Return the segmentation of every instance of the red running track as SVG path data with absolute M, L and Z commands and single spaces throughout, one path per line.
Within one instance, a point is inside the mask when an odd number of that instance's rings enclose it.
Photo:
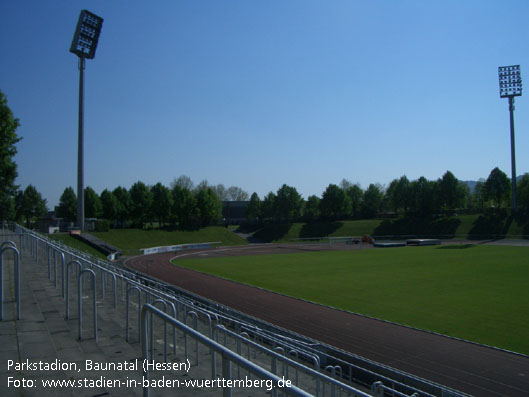
M 290 330 L 363 357 L 476 396 L 529 396 L 529 357 L 515 354 L 418 330 L 409 328 L 319 305 L 175 266 L 169 263 L 176 253 L 165 253 L 131 258 L 126 261 L 127 266 L 222 304 Z

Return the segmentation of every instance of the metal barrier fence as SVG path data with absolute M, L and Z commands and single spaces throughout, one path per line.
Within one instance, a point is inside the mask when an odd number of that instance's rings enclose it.
M 233 362 L 238 363 L 242 357 L 241 345 L 246 344 L 250 348 L 264 352 L 274 360 L 273 368 L 277 369 L 280 362 L 284 372 L 291 368 L 297 378 L 298 370 L 308 373 L 315 378 L 316 395 L 325 395 L 325 385 L 329 385 L 333 396 L 335 389 L 346 390 L 360 396 L 369 395 L 343 383 L 344 379 L 352 383 L 358 382 L 357 373 L 367 374 L 376 381 L 363 385 L 371 388 L 373 395 L 380 396 L 391 392 L 393 396 L 418 395 L 428 397 L 433 395 L 332 356 L 303 343 L 293 343 L 279 334 L 274 335 L 240 319 L 227 312 L 226 308 L 220 305 L 208 305 L 201 301 L 196 301 L 187 296 L 179 294 L 166 285 L 141 276 L 136 273 L 82 253 L 60 243 L 16 225 L 11 225 L 9 234 L 3 225 L 0 236 L 18 239 L 19 247 L 28 251 L 38 263 L 39 251 L 47 250 L 48 277 L 58 289 L 59 274 L 61 278 L 62 295 L 65 299 L 67 319 L 69 315 L 70 288 L 69 283 L 71 266 L 77 265 L 79 329 L 79 338 L 82 339 L 82 307 L 81 302 L 83 274 L 91 274 L 93 299 L 94 337 L 97 342 L 97 277 L 101 281 L 99 291 L 103 299 L 108 288 L 108 280 L 112 280 L 113 304 L 117 308 L 117 283 L 121 285 L 121 299 L 126 306 L 124 330 L 126 340 L 130 342 L 130 305 L 134 305 L 130 298 L 132 291 L 137 293 L 138 340 L 144 348 L 148 344 L 144 310 L 152 312 L 164 321 L 164 360 L 167 361 L 168 349 L 167 324 L 173 327 L 173 354 L 176 354 L 176 329 L 184 330 L 185 354 L 188 358 L 187 340 L 188 336 L 194 339 L 197 346 L 199 342 L 209 347 L 212 358 L 211 363 L 212 380 L 217 374 L 215 355 L 219 353 L 218 334 L 223 333 L 237 340 L 237 354 L 230 350 L 229 358 L 233 355 Z M 246 365 L 257 366 L 244 358 L 242 366 L 247 369 Z M 153 355 L 153 332 L 150 332 L 151 357 Z M 199 320 L 204 329 L 202 333 L 198 332 Z M 197 354 L 194 362 L 198 365 L 198 347 L 194 348 Z M 193 320 L 193 328 L 187 325 L 188 318 Z M 459 395 L 447 388 L 448 395 Z M 57 268 L 57 258 L 61 265 L 61 272 Z M 20 303 L 18 299 L 17 308 L 20 318 Z M 272 344 L 273 350 L 262 346 Z M 223 353 L 226 347 L 219 344 Z M 334 365 L 324 365 L 329 362 Z M 239 334 L 230 330 L 237 330 Z M 261 368 L 257 371 L 265 371 Z M 141 309 L 147 307 L 152 309 Z
M 259 378 L 265 380 L 271 380 L 273 384 L 272 396 L 277 396 L 278 388 L 287 395 L 303 397 L 309 397 L 312 395 L 295 386 L 287 387 L 280 387 L 280 383 L 282 379 L 247 360 L 211 339 L 205 336 L 188 326 L 167 315 L 162 311 L 149 304 L 145 304 L 142 309 L 141 313 L 142 333 L 142 346 L 143 360 L 149 360 L 148 345 L 148 333 L 147 312 L 162 319 L 165 323 L 169 323 L 197 341 L 202 344 L 211 349 L 222 356 L 222 379 L 227 380 L 232 380 L 231 365 L 233 363 L 244 368 Z M 223 397 L 232 397 L 231 387 L 223 387 Z M 149 378 L 148 367 L 144 366 L 144 377 L 148 382 Z M 149 387 L 146 386 L 143 393 L 144 397 L 149 397 Z M 369 394 L 362 393 L 358 395 L 369 397 Z M 212 361 L 216 357 L 213 355 Z
M 12 251 L 14 255 L 15 286 L 15 292 L 17 312 L 17 320 L 21 319 L 20 318 L 20 314 L 21 310 L 20 305 L 20 255 L 18 250 L 15 245 L 12 241 L 5 241 L 0 247 L 0 320 L 3 320 L 3 256 L 6 251 Z
M 248 347 L 247 354 L 248 360 L 250 360 L 251 352 L 250 347 L 262 352 L 271 357 L 271 363 L 272 371 L 275 375 L 280 362 L 282 369 L 283 375 L 288 377 L 289 367 L 295 370 L 295 379 L 294 384 L 297 385 L 298 381 L 298 370 L 314 378 L 316 395 L 320 395 L 320 389 L 325 396 L 325 384 L 329 384 L 331 388 L 331 395 L 335 396 L 335 389 L 340 389 L 347 392 L 352 395 L 361 397 L 369 395 L 341 382 L 334 378 L 330 377 L 323 373 L 319 372 L 319 359 L 315 356 L 306 356 L 312 358 L 314 363 L 315 369 L 309 367 L 295 360 L 293 360 L 288 356 L 294 356 L 299 359 L 301 354 L 306 354 L 295 350 L 286 351 L 279 347 L 275 347 L 276 351 L 271 350 L 257 343 L 250 340 L 248 334 L 244 335 L 245 333 L 241 335 L 227 329 L 221 325 L 217 325 L 216 328 L 219 332 L 217 336 L 217 343 L 221 332 L 226 336 L 230 336 L 237 341 L 237 353 L 241 355 L 242 351 L 241 343 L 245 343 Z M 333 366 L 333 373 L 336 370 Z M 227 343 L 225 339 L 224 345 Z
M 377 382 L 384 382 L 392 386 L 386 388 L 402 395 L 409 395 L 407 393 L 416 394 L 417 390 L 410 386 L 370 370 L 366 368 L 323 353 L 312 347 L 306 345 L 302 347 L 292 341 L 272 335 L 256 328 L 246 326 L 241 328 L 242 333 L 251 337 L 256 341 L 259 340 L 261 345 L 268 344 L 276 348 L 281 349 L 282 352 L 302 354 L 306 360 L 313 361 L 313 356 L 324 362 L 333 362 L 335 368 L 339 366 L 340 378 L 346 378 L 349 382 L 362 385 L 366 387 L 370 387 Z M 421 390 L 420 395 L 423 397 L 435 397 L 434 395 Z M 372 382 L 363 381 L 359 378 L 371 380 Z M 318 367 L 322 365 L 318 361 Z

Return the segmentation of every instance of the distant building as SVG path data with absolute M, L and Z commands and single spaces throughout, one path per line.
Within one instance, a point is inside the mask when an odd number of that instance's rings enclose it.
M 249 201 L 222 201 L 222 215 L 223 219 L 226 224 L 241 224 L 247 222 L 246 211 Z
M 58 232 L 67 232 L 68 230 L 73 224 L 72 222 L 68 222 L 61 218 L 57 218 L 54 211 L 48 211 L 47 214 L 39 218 L 38 223 L 38 230 L 42 233 L 52 234 Z

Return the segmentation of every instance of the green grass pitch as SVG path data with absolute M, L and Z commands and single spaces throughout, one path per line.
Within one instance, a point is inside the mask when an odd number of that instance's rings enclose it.
M 178 265 L 240 282 L 341 309 L 522 353 L 529 355 L 529 248 L 500 246 L 452 245 L 431 247 L 413 247 L 350 251 L 325 251 L 309 253 L 177 260 Z

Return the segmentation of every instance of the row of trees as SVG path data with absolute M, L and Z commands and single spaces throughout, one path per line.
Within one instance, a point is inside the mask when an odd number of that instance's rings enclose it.
M 364 191 L 359 186 L 344 179 L 339 186 L 331 183 L 320 197 L 313 195 L 304 200 L 294 187 L 282 185 L 276 193 L 270 192 L 261 200 L 256 193 L 252 194 L 247 210 L 248 220 L 257 220 L 334 219 L 372 217 L 382 212 L 427 215 L 464 208 L 481 211 L 492 206 L 498 208 L 509 205 L 511 198 L 511 182 L 505 173 L 495 167 L 486 180 L 478 182 L 472 192 L 448 170 L 439 180 L 430 181 L 423 177 L 410 182 L 406 176 L 394 180 L 385 188 L 377 184 L 372 184 Z M 117 221 L 123 224 L 128 220 L 139 227 L 156 219 L 161 225 L 178 222 L 184 228 L 204 226 L 217 223 L 221 218 L 221 200 L 248 201 L 248 193 L 235 186 L 227 188 L 223 185 L 209 186 L 205 180 L 195 187 L 189 177 L 182 176 L 172 182 L 170 189 L 159 183 L 149 187 L 139 181 L 128 190 L 120 186 L 112 191 L 105 190 L 99 195 L 89 187 L 85 189 L 85 216 Z M 22 191 L 16 186 L 17 166 L 13 159 L 17 151 L 15 146 L 21 139 L 15 132 L 21 123 L 12 114 L 4 94 L 0 90 L 0 220 L 22 219 L 28 226 L 47 211 L 46 202 L 32 184 Z M 76 221 L 77 199 L 74 190 L 70 187 L 64 191 L 56 211 L 58 216 L 70 221 Z M 525 174 L 518 182 L 518 205 L 522 210 L 529 211 L 529 174 Z
M 181 228 L 194 228 L 217 224 L 222 218 L 222 200 L 247 200 L 248 194 L 238 187 L 234 186 L 227 188 L 223 185 L 209 186 L 206 180 L 195 187 L 190 178 L 186 176 L 181 176 L 173 181 L 169 188 L 160 183 L 149 186 L 140 181 L 133 184 L 128 190 L 120 186 L 111 191 L 106 188 L 99 196 L 92 188 L 87 187 L 84 192 L 85 218 L 102 218 L 119 223 L 124 226 L 128 220 L 135 226 L 144 227 L 147 223 L 156 221 L 161 225 L 178 223 Z M 61 196 L 59 204 L 56 208 L 56 215 L 68 221 L 75 221 L 77 210 L 77 198 L 73 188 L 67 187 Z
M 270 192 L 261 199 L 255 192 L 251 196 L 245 213 L 250 222 L 260 221 L 333 220 L 352 218 L 370 218 L 386 213 L 426 216 L 466 209 L 478 212 L 490 207 L 498 208 L 509 205 L 511 197 L 511 182 L 505 173 L 495 167 L 486 180 L 478 182 L 472 192 L 465 183 L 458 180 L 449 170 L 441 178 L 432 181 L 422 177 L 412 181 L 405 176 L 395 179 L 385 188 L 378 184 L 370 184 L 366 190 L 344 179 L 339 185 L 330 183 L 320 197 L 313 195 L 304 200 L 294 187 L 284 184 L 275 192 Z M 128 189 L 120 186 L 111 191 L 106 189 L 99 195 L 90 187 L 85 188 L 85 217 L 90 218 L 104 218 L 125 225 L 128 220 L 135 226 L 141 227 L 150 222 L 156 221 L 161 225 L 178 223 L 182 228 L 197 228 L 219 223 L 222 217 L 221 201 L 228 200 L 246 201 L 249 195 L 238 187 L 233 186 L 227 189 L 223 185 L 209 186 L 206 180 L 195 187 L 189 176 L 182 176 L 173 181 L 169 188 L 160 183 L 149 187 L 139 180 Z M 76 218 L 77 199 L 73 189 L 69 186 L 63 193 L 56 211 L 57 216 L 73 222 Z M 529 173 L 518 181 L 519 207 L 529 208 Z
M 509 205 L 511 197 L 511 182 L 505 173 L 495 167 L 491 172 L 487 180 L 478 182 L 472 192 L 466 184 L 460 181 L 449 170 L 438 180 L 430 181 L 423 177 L 411 181 L 405 176 L 394 180 L 385 188 L 378 184 L 370 184 L 366 190 L 362 190 L 360 186 L 343 179 L 340 185 L 330 184 L 320 197 L 313 195 L 304 200 L 294 187 L 283 185 L 276 193 L 270 192 L 261 200 L 257 194 L 253 193 L 247 208 L 247 216 L 250 221 L 263 220 L 290 221 L 301 218 L 307 221 L 319 219 L 326 220 L 334 220 L 350 218 L 371 218 L 382 213 L 388 213 L 425 216 L 441 213 L 448 213 L 464 209 L 478 212 L 490 207 L 500 208 L 505 205 Z M 529 174 L 525 174 L 518 183 L 519 206 L 529 210 Z

